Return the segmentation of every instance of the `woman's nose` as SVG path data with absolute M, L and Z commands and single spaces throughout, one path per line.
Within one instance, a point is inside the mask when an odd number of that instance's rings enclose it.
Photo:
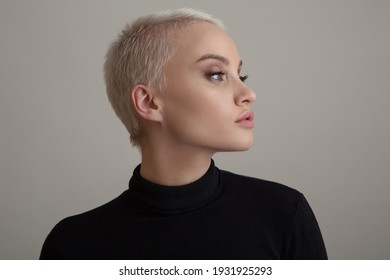
M 256 99 L 256 93 L 248 86 L 240 80 L 240 82 L 239 80 L 240 85 L 237 89 L 236 100 L 236 104 L 239 105 L 249 105 L 255 101 Z

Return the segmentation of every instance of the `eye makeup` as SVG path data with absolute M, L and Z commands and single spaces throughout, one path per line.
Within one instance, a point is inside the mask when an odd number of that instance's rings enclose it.
M 211 80 L 218 81 L 224 81 L 228 80 L 228 73 L 224 71 L 213 71 L 207 74 L 207 75 Z M 249 76 L 248 75 L 242 76 L 240 74 L 239 78 L 241 81 L 241 82 L 245 83 Z
M 245 83 L 245 81 L 250 77 L 247 75 L 243 76 L 241 76 L 239 77 L 242 82 Z
M 223 67 L 228 66 L 230 64 L 228 59 L 224 57 L 217 55 L 213 55 L 209 54 L 201 57 L 197 62 L 208 61 L 212 61 L 217 65 L 211 65 L 211 70 L 206 72 L 206 77 L 211 80 L 214 81 L 227 81 L 228 79 L 229 72 L 228 71 L 220 70 L 222 69 L 221 65 L 222 63 Z M 248 78 L 248 75 L 242 76 L 240 73 L 242 65 L 242 61 L 240 61 L 238 72 L 239 77 L 240 81 L 244 83 Z
M 212 72 L 207 75 L 209 76 L 211 80 L 219 81 L 223 81 L 227 80 L 227 73 L 222 71 L 214 71 L 216 72 Z

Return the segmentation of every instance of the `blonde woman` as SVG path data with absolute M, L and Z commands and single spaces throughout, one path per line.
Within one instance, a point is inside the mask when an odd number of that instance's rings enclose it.
M 129 132 L 132 144 L 140 149 L 142 161 L 134 171 L 127 190 L 110 202 L 91 211 L 65 219 L 56 225 L 45 241 L 41 254 L 41 259 L 326 259 L 327 255 L 318 224 L 306 200 L 300 192 L 280 184 L 259 179 L 242 176 L 218 169 L 212 158 L 215 153 L 223 151 L 244 151 L 251 147 L 253 140 L 254 114 L 250 107 L 257 95 L 244 83 L 247 77 L 241 73 L 242 60 L 234 42 L 224 30 L 222 23 L 205 13 L 191 9 L 180 10 L 157 13 L 142 17 L 126 27 L 108 50 L 104 69 L 108 96 L 114 110 Z

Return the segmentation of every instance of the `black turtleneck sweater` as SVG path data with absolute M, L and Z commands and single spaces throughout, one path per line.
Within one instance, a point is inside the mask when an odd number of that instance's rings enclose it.
M 181 186 L 169 187 L 152 183 L 140 176 L 140 165 L 135 169 L 127 190 L 118 197 L 104 205 L 85 213 L 67 218 L 58 223 L 47 237 L 41 252 L 40 259 L 326 259 L 327 255 L 321 233 L 314 215 L 303 195 L 294 189 L 272 182 L 238 175 L 217 169 L 212 162 L 207 172 L 195 182 Z

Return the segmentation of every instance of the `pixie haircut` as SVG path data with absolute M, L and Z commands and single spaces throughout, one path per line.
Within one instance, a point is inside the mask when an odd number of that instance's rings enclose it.
M 165 88 L 166 80 L 164 73 L 164 66 L 173 56 L 176 50 L 176 42 L 180 33 L 194 23 L 199 22 L 208 22 L 216 25 L 224 29 L 222 22 L 201 11 L 187 8 L 171 11 L 167 11 L 156 13 L 141 17 L 130 24 L 126 25 L 117 38 L 111 45 L 106 54 L 104 68 L 104 73 L 108 98 L 116 114 L 125 126 L 130 134 L 130 140 L 134 147 L 139 145 L 140 131 L 138 116 L 133 106 L 130 96 L 130 92 L 137 84 L 141 84 L 149 86 L 161 91 Z

